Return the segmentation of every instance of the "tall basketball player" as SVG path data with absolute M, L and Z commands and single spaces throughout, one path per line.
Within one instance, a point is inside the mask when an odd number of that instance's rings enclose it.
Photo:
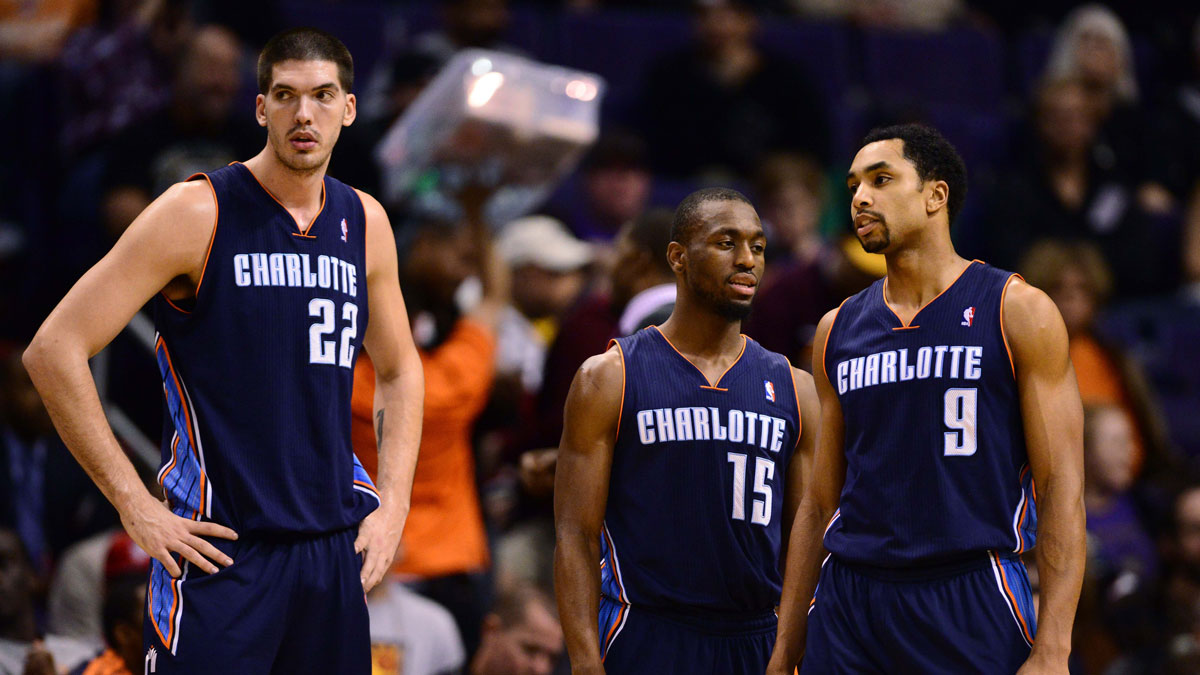
M 846 176 L 855 228 L 863 248 L 886 256 L 887 277 L 849 299 L 821 320 L 815 340 L 814 376 L 821 403 L 822 424 L 812 481 L 798 513 L 788 553 L 778 638 L 769 673 L 790 673 L 803 655 L 803 673 L 1065 673 L 1084 564 L 1085 534 L 1082 495 L 1082 410 L 1063 322 L 1051 299 L 1015 275 L 956 255 L 948 232 L 966 193 L 966 169 L 954 148 L 932 128 L 910 125 L 871 131 Z M 1041 584 L 1040 610 L 1036 620 L 1021 553 L 1034 546 L 1035 531 Z
M 395 552 L 406 517 L 420 431 L 423 379 L 399 288 L 393 236 L 385 213 L 376 200 L 324 175 L 338 133 L 356 118 L 351 55 L 338 39 L 316 29 L 293 29 L 270 39 L 259 57 L 256 117 L 267 130 L 267 144 L 259 155 L 175 185 L 147 208 L 105 257 L 78 282 L 43 325 L 24 359 L 63 439 L 119 512 L 131 537 L 153 557 L 145 629 L 147 672 L 370 673 L 370 646 L 364 592 L 380 580 Z M 163 380 L 165 422 L 159 482 L 167 505 L 146 490 L 107 425 L 86 360 L 104 347 L 149 299 L 154 303 L 157 359 Z M 377 372 L 376 418 L 380 433 L 379 487 L 372 485 L 350 449 L 350 405 L 354 363 L 361 346 L 369 350 Z
M 614 341 L 606 353 L 592 357 L 579 369 L 568 398 L 555 485 L 556 590 L 571 662 L 575 673 L 762 673 L 774 641 L 781 582 L 781 550 L 801 495 L 801 483 L 816 435 L 817 400 L 811 377 L 739 333 L 764 268 L 765 237 L 756 212 L 744 197 L 731 189 L 709 188 L 686 197 L 676 211 L 667 255 L 677 280 L 677 302 L 665 323 Z

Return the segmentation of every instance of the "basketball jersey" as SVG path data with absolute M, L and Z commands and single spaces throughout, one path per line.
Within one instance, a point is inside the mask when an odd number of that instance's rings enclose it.
M 601 589 L 610 599 L 636 606 L 728 612 L 758 612 L 771 609 L 780 599 L 781 518 L 787 473 L 800 430 L 800 414 L 787 358 L 766 350 L 744 335 L 742 354 L 719 380 L 711 385 L 703 373 L 675 349 L 655 326 L 616 340 L 624 366 L 624 390 L 601 541 Z
M 353 370 L 368 320 L 365 251 L 365 212 L 356 191 L 332 178 L 324 177 L 321 211 L 302 233 L 289 213 L 242 164 L 236 163 L 192 179 L 207 179 L 217 200 L 218 218 L 194 302 L 185 310 L 162 294 L 155 297 L 156 351 L 166 399 L 160 483 L 174 512 L 187 518 L 211 520 L 246 533 L 320 533 L 343 529 L 357 523 L 379 504 L 378 494 L 352 452 L 350 436 Z
M 845 480 L 839 506 L 825 532 L 825 546 L 831 553 L 848 562 L 885 567 L 901 567 L 949 562 L 988 550 L 1021 552 L 1033 546 L 1036 518 L 1015 372 L 1002 326 L 1002 302 L 1012 274 L 974 260 L 951 286 L 921 309 L 906 327 L 885 301 L 883 279 L 845 301 L 836 314 L 823 357 L 827 376 L 837 393 L 844 421 Z

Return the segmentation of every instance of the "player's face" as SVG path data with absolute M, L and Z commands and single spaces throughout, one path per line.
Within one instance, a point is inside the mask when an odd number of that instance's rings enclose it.
M 326 166 L 341 129 L 353 122 L 356 114 L 355 96 L 344 91 L 339 82 L 337 65 L 333 61 L 287 60 L 274 65 L 271 87 L 266 95 L 258 95 L 256 102 L 256 114 L 260 125 L 268 129 L 268 142 L 277 158 L 288 168 L 301 173 L 311 173 Z
M 851 213 L 855 233 L 865 250 L 872 253 L 885 253 L 893 245 L 893 240 L 901 238 L 907 228 L 924 221 L 927 186 L 918 176 L 915 166 L 903 156 L 903 140 L 889 139 L 868 144 L 858 152 L 847 175 L 847 186 L 851 195 Z
M 750 312 L 751 304 L 764 270 L 766 238 L 757 213 L 751 205 L 738 201 L 709 201 L 700 205 L 700 215 L 705 225 L 689 242 L 680 261 L 688 287 L 694 295 L 721 315 L 732 321 L 744 319 Z

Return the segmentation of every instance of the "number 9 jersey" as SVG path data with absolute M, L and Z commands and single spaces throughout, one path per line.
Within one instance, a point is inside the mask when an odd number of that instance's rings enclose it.
M 839 506 L 825 531 L 825 547 L 839 559 L 857 564 L 891 568 L 953 562 L 987 551 L 1020 553 L 1034 546 L 1036 515 L 1015 371 L 1003 329 L 1003 298 L 1014 275 L 974 260 L 951 286 L 919 310 L 906 325 L 886 303 L 884 279 L 846 300 L 838 310 L 822 358 L 829 381 L 838 396 L 844 421 L 846 475 Z
M 378 494 L 351 451 L 350 410 L 354 366 L 368 320 L 364 209 L 356 191 L 332 178 L 324 177 L 321 210 L 302 231 L 292 216 L 242 163 L 235 163 L 211 173 L 193 176 L 209 182 L 217 203 L 217 221 L 194 302 L 182 306 L 161 294 L 155 298 L 156 352 L 166 402 L 161 467 L 158 478 L 173 511 L 181 516 L 218 522 L 242 534 L 310 534 L 337 531 L 355 525 L 379 504 Z

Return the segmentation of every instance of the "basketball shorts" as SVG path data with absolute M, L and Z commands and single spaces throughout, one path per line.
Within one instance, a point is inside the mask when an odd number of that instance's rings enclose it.
M 361 556 L 353 552 L 357 527 L 323 535 L 281 538 L 242 537 L 235 541 L 212 539 L 213 544 L 233 558 L 234 564 L 210 575 L 184 561 L 180 578 L 174 580 L 157 560 L 152 561 L 147 594 L 147 614 L 144 625 L 145 672 L 163 674 L 189 673 L 256 674 L 310 673 L 371 674 L 371 660 L 368 611 L 360 578 Z
M 809 612 L 806 648 L 801 667 L 801 674 L 884 673 L 1009 674 L 1017 672 L 1029 655 L 1036 630 L 1032 596 L 1024 564 L 1012 554 L 980 553 L 976 558 L 946 566 L 895 570 L 850 564 L 830 556 L 823 566 Z
M 761 673 L 765 670 L 775 643 L 777 620 L 774 610 L 751 615 L 703 614 L 629 606 L 602 595 L 599 616 L 601 654 L 607 675 L 663 675 L 676 673 L 694 675 L 728 675 L 738 673 Z

